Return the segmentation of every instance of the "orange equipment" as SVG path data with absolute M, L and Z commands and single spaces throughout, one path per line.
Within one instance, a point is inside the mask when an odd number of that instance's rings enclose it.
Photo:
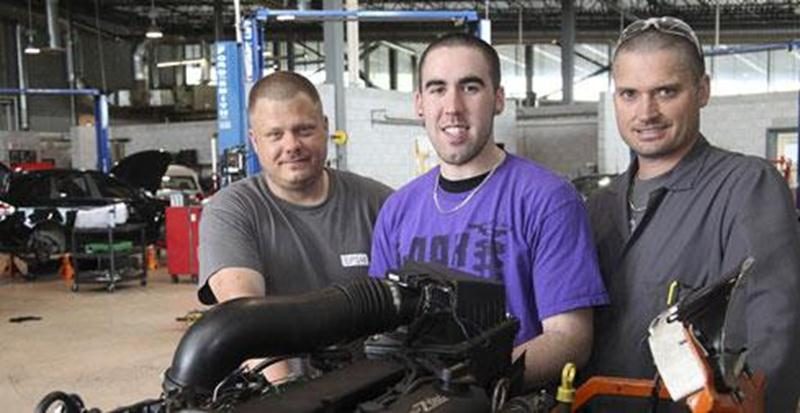
M 693 413 L 764 413 L 765 376 L 760 372 L 753 374 L 747 369 L 744 362 L 746 352 L 712 337 L 725 337 L 727 317 L 715 317 L 720 314 L 727 314 L 731 299 L 740 281 L 752 267 L 753 259 L 748 257 L 741 265 L 738 271 L 721 282 L 690 293 L 656 317 L 648 328 L 648 340 L 655 365 L 658 371 L 658 378 L 654 380 L 613 377 L 592 377 L 577 389 L 571 411 L 577 411 L 593 398 L 599 396 L 619 396 L 637 398 L 658 398 L 664 400 L 683 401 Z M 709 330 L 697 335 L 696 325 L 703 325 Z M 671 287 L 668 301 L 671 305 L 675 287 Z M 704 341 L 697 337 L 706 337 Z
M 158 269 L 158 262 L 157 258 L 156 249 L 154 245 L 148 245 L 146 249 L 145 260 L 145 264 L 148 271 L 152 271 Z
M 66 253 L 61 256 L 61 265 L 59 269 L 59 274 L 64 280 L 68 281 L 73 279 L 75 272 L 71 259 L 71 254 Z
M 707 360 L 703 358 L 705 378 L 705 383 L 701 389 L 685 398 L 685 402 L 692 413 L 764 413 L 763 397 L 765 385 L 765 378 L 762 372 L 752 374 L 745 370 L 739 376 L 737 382 L 737 389 L 723 392 L 716 388 L 713 371 Z M 573 412 L 578 411 L 592 399 L 599 396 L 620 396 L 636 398 L 650 398 L 658 386 L 658 398 L 668 401 L 671 397 L 666 387 L 661 383 L 645 379 L 631 379 L 627 378 L 594 376 L 577 389 L 572 407 Z M 684 327 L 686 335 L 693 345 L 693 350 L 698 354 L 703 355 L 702 348 L 689 330 Z

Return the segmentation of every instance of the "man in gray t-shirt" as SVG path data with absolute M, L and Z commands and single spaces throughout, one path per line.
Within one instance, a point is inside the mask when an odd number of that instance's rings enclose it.
M 373 180 L 350 173 L 327 169 L 323 166 L 327 156 L 327 119 L 322 112 L 320 98 L 314 86 L 302 76 L 289 72 L 276 72 L 262 79 L 253 86 L 249 95 L 248 112 L 250 123 L 249 138 L 263 169 L 262 174 L 232 184 L 215 195 L 204 210 L 200 226 L 200 278 L 198 296 L 201 302 L 211 304 L 241 297 L 302 293 L 367 274 L 373 225 L 381 205 L 392 190 Z M 279 379 L 288 373 L 287 365 L 279 363 L 267 370 L 268 378 Z

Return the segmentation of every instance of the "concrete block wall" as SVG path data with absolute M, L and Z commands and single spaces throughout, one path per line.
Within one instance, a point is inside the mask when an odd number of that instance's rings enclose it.
M 171 152 L 177 152 L 181 150 L 197 150 L 199 164 L 211 164 L 211 151 L 210 140 L 216 130 L 216 121 L 198 121 L 192 122 L 120 125 L 110 127 L 110 139 L 129 139 L 125 146 L 125 154 L 129 155 L 143 150 L 162 149 Z M 92 169 L 96 168 L 96 136 L 94 126 L 72 127 L 70 133 L 72 144 L 72 161 L 74 167 Z
M 75 126 L 70 129 L 72 167 L 78 169 L 97 169 L 97 161 L 96 134 L 94 126 Z
M 40 162 L 46 160 L 53 161 L 56 167 L 67 168 L 71 166 L 71 159 L 69 155 L 69 150 L 70 142 L 68 138 L 65 134 L 53 132 L 29 131 L 0 131 L 0 162 L 7 165 L 10 164 L 10 151 L 14 150 L 31 151 L 36 152 L 36 161 Z
M 711 143 L 723 148 L 756 156 L 767 157 L 767 133 L 769 129 L 798 128 L 798 92 L 775 92 L 762 94 L 712 97 L 707 107 L 701 111 L 701 131 Z M 600 119 L 598 130 L 599 165 L 602 172 L 621 172 L 627 167 L 629 158 L 628 151 L 617 130 L 614 116 L 613 103 L 610 95 L 604 94 L 600 101 L 602 115 Z
M 727 149 L 762 157 L 767 157 L 767 131 L 771 128 L 798 128 L 798 92 L 775 92 L 777 93 L 713 97 L 706 108 L 701 112 L 701 130 L 710 142 Z
M 373 178 L 395 188 L 401 186 L 416 175 L 414 148 L 415 141 L 426 136 L 423 127 L 413 124 L 417 119 L 413 109 L 412 94 L 392 91 L 353 88 L 347 90 L 346 103 L 348 142 L 346 146 L 348 170 Z M 386 117 L 403 119 L 409 124 L 387 124 L 380 121 Z
M 597 106 L 593 104 L 583 104 L 579 105 L 525 108 L 518 108 L 517 126 L 519 133 L 518 153 L 569 178 L 588 173 L 591 166 L 597 163 Z
M 116 126 L 110 128 L 110 134 L 113 139 L 130 138 L 125 150 L 126 154 L 130 154 L 144 150 L 153 149 L 163 149 L 170 152 L 177 152 L 181 150 L 196 150 L 198 155 L 198 163 L 203 164 L 211 164 L 211 139 L 216 130 L 216 121 L 197 121 L 195 122 L 165 123 L 153 124 Z

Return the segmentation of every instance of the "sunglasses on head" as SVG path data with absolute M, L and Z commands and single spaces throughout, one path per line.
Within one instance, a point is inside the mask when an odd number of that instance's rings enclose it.
M 654 30 L 683 38 L 690 42 L 694 47 L 701 58 L 703 57 L 703 51 L 698 38 L 692 28 L 685 22 L 677 18 L 666 16 L 662 17 L 654 17 L 635 21 L 625 28 L 619 38 L 616 45 L 617 49 L 626 42 L 649 30 Z

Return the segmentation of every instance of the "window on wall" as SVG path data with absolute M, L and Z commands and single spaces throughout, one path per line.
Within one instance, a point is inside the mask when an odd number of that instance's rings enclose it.
M 208 68 L 209 63 L 204 57 L 210 55 L 207 50 L 205 52 L 202 48 L 206 45 L 200 44 L 184 45 L 184 58 L 182 64 L 184 66 L 185 84 L 190 86 L 193 85 L 198 85 L 209 82 L 208 76 L 210 75 Z
M 324 65 L 324 58 L 322 54 L 323 43 L 318 41 L 294 41 L 294 71 L 309 79 L 313 83 L 318 85 L 324 83 L 326 79 L 326 75 Z M 270 47 L 265 56 L 264 71 L 265 76 L 275 71 L 275 61 L 276 57 Z M 281 66 L 285 71 L 287 66 L 285 58 L 277 57 L 281 59 Z M 280 50 L 285 50 L 285 46 L 282 42 Z
M 705 58 L 707 69 L 712 76 L 712 95 L 731 95 L 761 93 L 777 91 L 791 91 L 800 89 L 800 50 L 788 50 L 784 49 L 710 57 Z M 573 94 L 575 101 L 597 101 L 600 93 L 609 90 L 611 83 L 611 76 L 608 69 L 612 47 L 604 43 L 597 44 L 576 44 Z M 534 44 L 533 49 L 533 89 L 540 101 L 558 101 L 562 100 L 561 59 L 561 48 L 550 44 Z M 525 68 L 524 45 L 501 45 L 496 47 L 500 56 L 503 81 L 507 96 L 513 98 L 525 98 Z
M 383 89 L 390 89 L 388 48 L 378 46 L 371 51 L 368 56 L 367 71 L 370 82 L 377 87 Z
M 526 85 L 524 59 L 524 45 L 502 45 L 496 47 L 500 58 L 501 72 L 501 81 L 505 89 L 506 97 L 513 98 L 525 98 L 526 90 Z
M 535 45 L 533 49 L 533 66 L 534 70 L 533 81 L 533 89 L 539 99 L 552 100 L 560 100 L 562 97 L 561 91 L 562 87 L 561 70 L 561 52 L 560 47 L 552 45 Z
M 295 71 L 310 79 L 315 84 L 324 83 L 326 74 L 324 64 L 324 57 L 322 51 L 324 43 L 317 41 L 294 42 L 295 62 Z
M 602 44 L 580 44 L 576 46 L 574 86 L 573 95 L 575 100 L 582 101 L 597 101 L 600 93 L 608 90 L 609 82 L 609 74 L 608 70 L 609 58 L 609 49 L 608 45 Z
M 575 48 L 573 88 L 573 96 L 575 100 L 584 101 L 597 101 L 600 93 L 607 90 L 609 78 L 606 68 L 608 61 L 608 46 L 604 44 L 578 44 Z M 561 58 L 561 48 L 555 45 L 543 44 L 535 44 L 533 48 L 533 89 L 539 99 L 557 101 L 562 99 Z M 500 57 L 503 82 L 508 97 L 517 98 L 525 98 L 526 90 L 524 45 L 502 45 L 496 47 Z
M 414 77 L 413 73 L 415 69 L 413 57 L 416 55 L 415 51 L 413 49 L 406 51 L 398 50 L 397 57 L 397 90 L 404 92 L 411 92 L 415 89 L 414 81 Z
M 800 52 L 796 50 L 771 50 L 754 53 L 745 53 L 710 57 L 706 58 L 707 68 L 712 78 L 712 95 L 734 95 L 797 90 L 800 86 Z M 738 47 L 738 45 L 731 45 L 728 47 Z
M 800 89 L 800 49 L 796 49 L 792 51 L 771 51 L 769 54 L 770 58 L 769 71 L 769 91 L 792 91 Z
M 716 95 L 733 95 L 758 93 L 767 91 L 768 55 L 766 51 L 757 53 L 737 54 L 714 57 L 709 69 L 711 73 L 712 85 L 712 93 Z

